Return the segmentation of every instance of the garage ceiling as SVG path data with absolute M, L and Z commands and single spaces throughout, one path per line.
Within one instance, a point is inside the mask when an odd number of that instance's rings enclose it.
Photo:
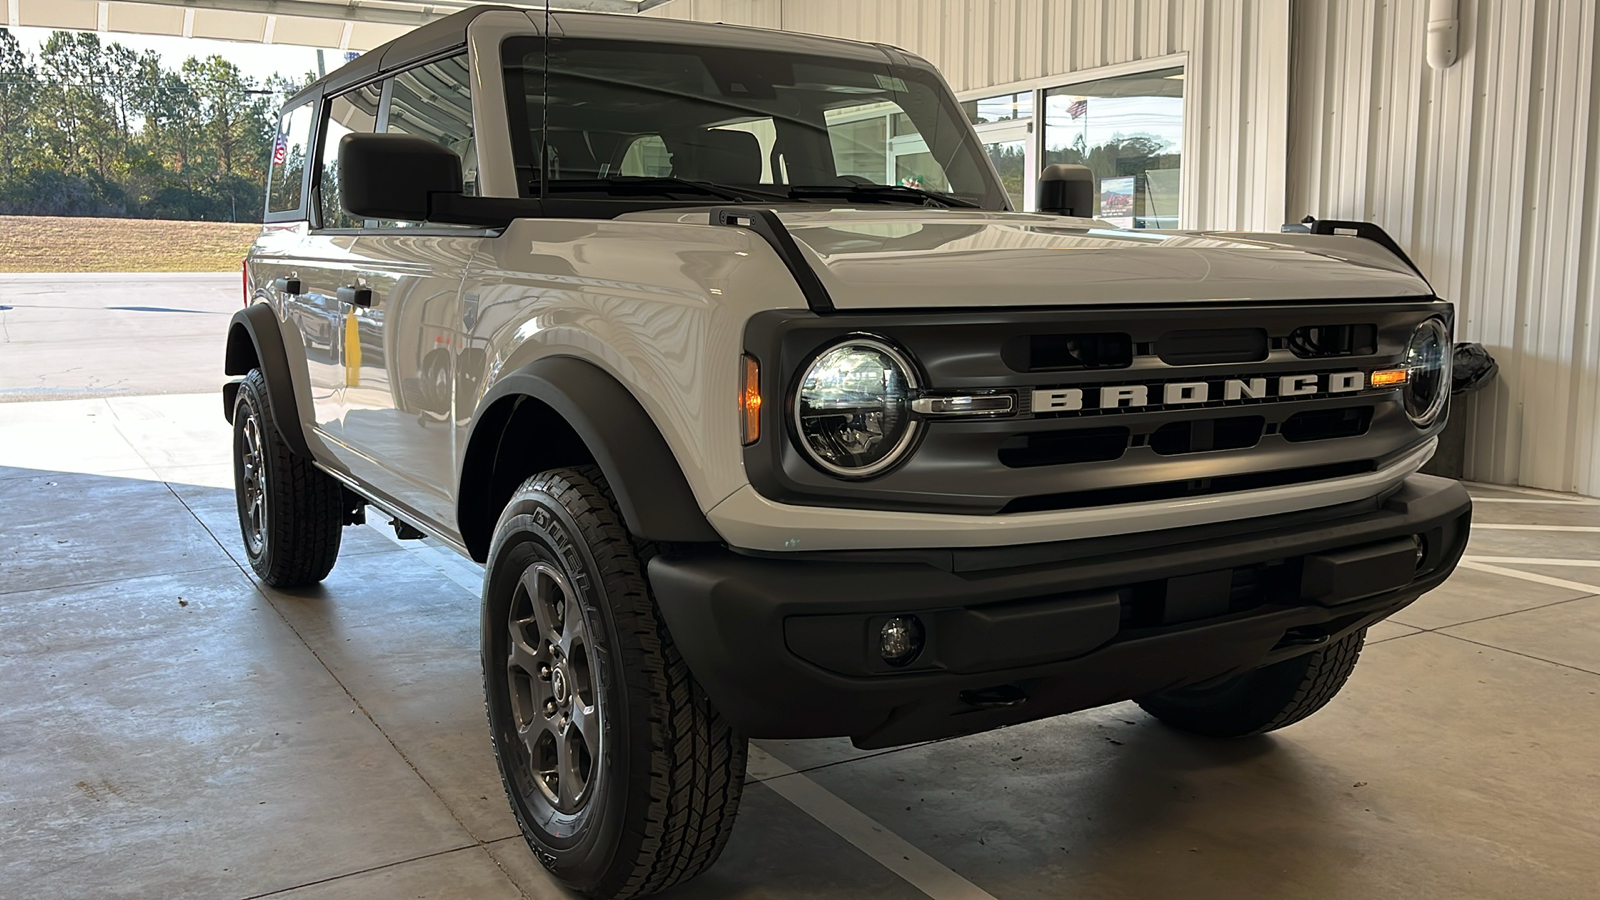
M 7 25 L 74 30 L 207 38 L 258 43 L 297 45 L 365 51 L 414 28 L 478 3 L 467 0 L 225 0 L 5 0 Z M 635 14 L 663 4 L 670 0 L 551 0 L 550 8 Z M 504 5 L 543 10 L 543 2 L 512 2 Z

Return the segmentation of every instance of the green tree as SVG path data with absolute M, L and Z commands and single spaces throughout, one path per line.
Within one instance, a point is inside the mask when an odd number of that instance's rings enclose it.
M 131 215 L 194 219 L 254 219 L 260 214 L 279 101 L 313 79 L 274 76 L 263 89 L 249 83 L 235 65 L 220 56 L 190 59 L 174 71 L 155 52 L 137 53 L 118 43 L 103 43 L 97 35 L 53 32 L 35 57 L 23 51 L 15 36 L 0 28 L 0 213 L 59 215 Z
M 117 154 L 117 132 L 114 113 L 104 93 L 108 73 L 103 48 L 97 35 L 92 33 L 55 32 L 47 40 L 40 54 L 39 72 L 50 88 L 40 92 L 36 107 L 39 123 L 53 123 L 54 127 L 42 128 L 43 142 L 64 173 L 84 175 L 92 172 L 104 178 L 110 175 L 110 166 Z
M 0 179 L 7 178 L 17 171 L 31 148 L 32 140 L 32 113 L 39 91 L 38 74 L 31 56 L 22 50 L 18 41 L 7 29 L 0 28 Z
M 233 175 L 239 155 L 260 148 L 263 121 L 266 112 L 264 99 L 246 84 L 236 65 L 215 54 L 203 61 L 191 58 L 184 63 L 182 70 L 184 79 L 193 92 L 203 125 L 201 131 L 215 163 L 217 175 Z

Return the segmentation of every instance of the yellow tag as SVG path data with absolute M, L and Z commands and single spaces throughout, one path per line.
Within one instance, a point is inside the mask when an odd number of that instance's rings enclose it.
M 344 334 L 344 358 L 346 383 L 347 387 L 360 387 L 361 348 L 358 318 L 352 308 L 346 315 Z

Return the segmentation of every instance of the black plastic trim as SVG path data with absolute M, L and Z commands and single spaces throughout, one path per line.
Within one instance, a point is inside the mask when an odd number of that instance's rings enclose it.
M 768 243 L 791 273 L 805 298 L 811 311 L 820 314 L 835 313 L 835 307 L 824 285 L 776 213 L 768 209 L 739 207 L 735 208 L 719 207 L 710 211 L 711 223 L 720 226 L 742 227 L 751 230 Z
M 469 430 L 458 490 L 458 528 L 468 548 L 487 548 L 489 535 L 477 523 L 488 521 L 490 530 L 499 511 L 481 509 L 491 495 L 490 469 L 506 422 L 498 415 L 486 417 L 487 411 L 506 408 L 496 403 L 509 398 L 527 397 L 544 404 L 570 426 L 605 474 L 631 533 L 643 539 L 667 542 L 713 542 L 721 540 L 704 515 L 672 451 L 651 418 L 626 387 L 607 372 L 586 361 L 570 357 L 549 357 L 535 361 L 498 380 L 480 401 Z M 476 450 L 492 451 L 487 459 Z M 480 439 L 479 430 L 483 427 L 490 429 Z
M 967 733 L 1129 699 L 1152 691 L 1205 682 L 1291 657 L 1383 619 L 1449 577 L 1465 548 L 1471 517 L 1471 498 L 1455 481 L 1415 474 L 1383 500 L 1351 516 L 1318 511 L 1252 520 L 1243 533 L 1206 534 L 1208 528 L 1065 542 L 1066 559 L 1040 559 L 1023 547 L 972 551 L 1014 557 L 1011 567 L 960 572 L 916 561 L 915 553 L 881 562 L 828 560 L 816 554 L 761 558 L 710 549 L 668 551 L 649 562 L 649 578 L 676 644 L 716 706 L 751 737 L 786 738 L 849 736 L 860 746 L 878 747 Z M 1295 594 L 1268 598 L 1257 606 L 1187 619 L 1184 605 L 1153 624 L 1127 618 L 1106 638 L 1105 604 L 1159 581 L 1202 592 L 1219 571 L 1265 565 L 1295 576 L 1299 566 L 1338 574 L 1337 582 L 1309 597 L 1296 577 L 1284 580 Z M 864 674 L 841 674 L 839 668 L 859 667 L 871 628 L 889 616 L 915 613 L 934 633 L 945 619 L 959 626 L 990 620 L 994 642 L 961 635 L 948 654 L 897 669 L 867 665 Z M 1052 656 L 1038 639 L 1012 647 L 1005 625 L 1031 619 L 1060 628 L 1058 653 Z M 813 617 L 853 616 L 856 623 L 843 648 L 817 643 L 818 633 L 835 630 L 825 617 L 789 630 L 788 622 Z M 1010 686 L 1026 700 L 993 712 L 975 708 L 968 693 Z M 1409 577 L 1395 569 L 1400 543 L 1421 536 L 1424 551 Z M 1080 625 L 1102 633 L 1102 640 L 1088 643 L 1068 631 Z M 1372 577 L 1359 571 L 1362 560 L 1383 560 L 1383 570 Z M 814 660 L 803 659 L 790 640 L 806 643 Z M 1023 660 L 994 670 L 993 660 Z
M 1335 235 L 1341 230 L 1354 232 L 1354 236 L 1371 241 L 1378 244 L 1398 258 L 1427 284 L 1428 280 L 1422 271 L 1407 254 L 1382 227 L 1374 223 L 1348 220 L 1316 219 L 1310 225 L 1311 233 L 1319 235 Z
M 259 368 L 267 381 L 268 403 L 275 427 L 293 452 L 309 459 L 312 455 L 303 433 L 287 357 L 276 315 L 267 303 L 254 303 L 234 314 L 230 322 L 225 359 L 224 372 L 230 376 L 244 376 L 253 368 Z M 231 391 L 237 393 L 238 387 L 225 385 L 223 389 L 225 402 Z M 245 339 L 251 353 L 246 353 Z

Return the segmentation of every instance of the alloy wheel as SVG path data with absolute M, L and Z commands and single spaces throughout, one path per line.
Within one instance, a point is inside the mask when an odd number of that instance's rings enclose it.
M 509 646 L 506 661 L 514 728 L 540 797 L 555 811 L 568 816 L 582 810 L 592 795 L 601 751 L 603 717 L 594 670 L 593 643 L 579 601 L 565 575 L 549 563 L 535 562 L 524 571 L 513 596 L 508 617 Z
M 254 413 L 249 413 L 242 426 L 242 444 L 240 448 L 241 478 L 243 493 L 243 516 L 245 536 L 250 554 L 258 555 L 262 552 L 265 542 L 266 518 L 266 505 L 264 459 L 259 423 Z

